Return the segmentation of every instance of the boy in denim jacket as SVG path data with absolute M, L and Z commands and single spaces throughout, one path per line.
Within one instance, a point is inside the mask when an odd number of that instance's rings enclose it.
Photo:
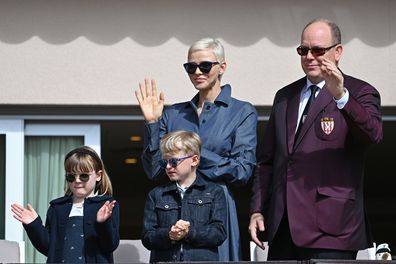
M 160 147 L 163 159 L 159 161 L 171 181 L 163 186 L 156 187 L 149 192 L 146 202 L 144 214 L 144 223 L 142 243 L 147 249 L 151 250 L 150 262 L 167 261 L 171 262 L 180 261 L 218 261 L 218 247 L 225 240 L 227 235 L 225 230 L 226 222 L 226 203 L 225 196 L 221 187 L 215 183 L 207 181 L 197 173 L 197 169 L 200 157 L 201 143 L 199 136 L 195 132 L 175 131 L 164 136 L 161 140 Z

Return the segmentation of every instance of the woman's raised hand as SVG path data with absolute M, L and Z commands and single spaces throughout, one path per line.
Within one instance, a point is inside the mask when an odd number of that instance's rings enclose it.
M 161 117 L 164 106 L 164 95 L 162 91 L 159 95 L 159 98 L 157 98 L 157 91 L 156 82 L 154 79 L 150 81 L 149 79 L 145 79 L 144 88 L 142 83 L 139 83 L 139 91 L 135 91 L 135 94 L 138 101 L 145 120 L 146 122 L 151 123 L 159 121 L 160 117 Z
M 18 204 L 15 203 L 11 205 L 11 210 L 14 214 L 13 217 L 24 224 L 29 224 L 35 220 L 38 216 L 38 215 L 32 206 L 28 203 L 26 208 Z

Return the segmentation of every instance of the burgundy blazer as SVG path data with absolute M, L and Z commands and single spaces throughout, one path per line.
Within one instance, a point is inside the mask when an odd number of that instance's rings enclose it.
M 364 81 L 344 75 L 344 85 L 349 92 L 349 100 L 343 109 L 338 109 L 334 99 L 325 86 L 321 90 L 309 111 L 298 138 L 294 141 L 301 90 L 306 84 L 306 77 L 302 78 L 278 91 L 275 97 L 268 125 L 265 130 L 263 150 L 255 171 L 251 204 L 251 213 L 260 212 L 264 215 L 267 235 L 270 245 L 280 223 L 285 207 L 287 208 L 290 230 L 293 241 L 298 247 L 311 248 L 325 248 L 345 250 L 357 250 L 370 247 L 367 235 L 363 197 L 363 183 L 365 152 L 369 144 L 381 142 L 382 138 L 382 123 L 380 111 L 380 95 L 376 89 Z

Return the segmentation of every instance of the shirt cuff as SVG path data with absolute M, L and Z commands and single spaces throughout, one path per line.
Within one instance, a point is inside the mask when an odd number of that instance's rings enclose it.
M 149 150 L 151 151 L 159 149 L 160 140 L 159 136 L 159 132 L 160 126 L 159 122 L 156 122 L 152 123 L 146 123 L 145 126 L 145 146 L 146 144 L 149 146 Z
M 342 97 L 338 100 L 334 98 L 333 98 L 336 103 L 338 108 L 341 109 L 343 109 L 348 101 L 349 99 L 349 91 L 345 88 L 344 87 L 345 93 L 343 97 Z

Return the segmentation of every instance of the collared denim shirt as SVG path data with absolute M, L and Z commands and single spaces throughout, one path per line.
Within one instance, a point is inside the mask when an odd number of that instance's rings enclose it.
M 198 94 L 190 101 L 176 104 L 166 107 L 160 121 L 155 123 L 146 124 L 145 129 L 144 151 L 142 157 L 143 166 L 147 175 L 151 179 L 159 179 L 166 176 L 164 171 L 159 165 L 159 161 L 162 157 L 159 147 L 160 139 L 167 133 L 179 130 L 195 131 L 202 139 L 202 149 L 198 171 L 208 179 L 221 185 L 225 193 L 227 204 L 226 212 L 228 216 L 227 239 L 220 247 L 219 252 L 221 261 L 237 261 L 241 259 L 241 253 L 239 229 L 235 202 L 230 186 L 240 186 L 246 184 L 250 178 L 256 161 L 256 142 L 257 112 L 251 104 L 231 97 L 231 85 L 222 85 L 221 92 L 214 102 L 205 102 L 200 116 L 197 115 Z
M 175 182 L 171 182 L 165 185 L 154 188 L 148 195 L 146 202 L 144 213 L 144 224 L 142 240 L 143 245 L 151 251 L 150 262 L 169 261 L 173 262 L 178 261 L 218 261 L 218 247 L 226 238 L 226 202 L 223 190 L 220 186 L 212 182 L 208 182 L 198 175 L 196 180 L 186 191 L 182 200 Z M 180 219 L 190 222 L 189 232 L 186 238 L 180 241 L 172 241 L 169 237 L 170 228 Z
M 173 131 L 181 130 L 192 131 L 196 133 L 200 136 L 202 143 L 202 148 L 200 164 L 198 169 L 205 177 L 217 182 L 224 182 L 228 185 L 242 185 L 246 184 L 251 176 L 256 160 L 255 154 L 257 139 L 256 135 L 257 117 L 257 113 L 254 107 L 249 103 L 241 101 L 231 97 L 231 85 L 224 85 L 219 95 L 214 102 L 205 102 L 200 116 L 197 115 L 197 106 L 199 98 L 198 93 L 191 101 L 175 104 L 166 108 L 160 121 L 155 123 L 146 124 L 145 129 L 144 151 L 142 156 L 143 166 L 147 175 L 151 179 L 158 179 L 165 175 L 164 171 L 159 165 L 159 160 L 162 159 L 159 147 L 161 138 L 166 134 Z

